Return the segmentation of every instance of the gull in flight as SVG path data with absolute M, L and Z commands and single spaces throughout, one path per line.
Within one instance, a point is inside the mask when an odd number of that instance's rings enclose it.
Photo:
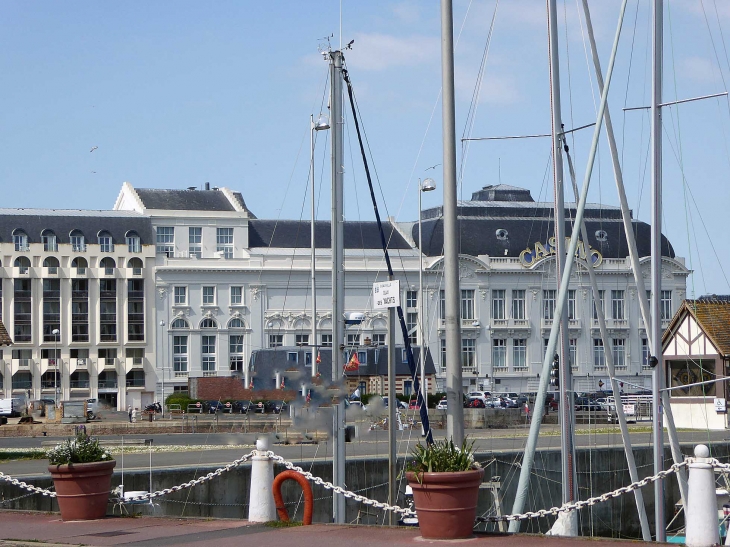
M 89 151 L 92 152 L 97 149 L 98 149 L 98 146 L 92 146 L 91 150 Z
M 426 169 L 425 170 L 425 171 L 429 170 L 434 169 L 442 164 L 436 164 L 436 165 L 429 167 Z

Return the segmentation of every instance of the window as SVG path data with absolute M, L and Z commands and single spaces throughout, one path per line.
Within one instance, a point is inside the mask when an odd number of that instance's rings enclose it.
M 218 327 L 217 322 L 213 319 L 209 317 L 206 317 L 201 321 L 200 326 L 201 329 L 217 329 Z
M 164 254 L 169 257 L 174 256 L 174 227 L 165 227 L 159 226 L 156 230 L 156 252 L 159 254 Z
M 612 312 L 612 316 L 614 320 L 625 320 L 624 305 L 624 290 L 611 290 Z
M 418 343 L 418 313 L 408 312 L 406 315 L 406 325 L 408 333 L 408 337 L 410 344 L 415 345 Z
M 576 320 L 576 290 L 572 289 L 569 289 L 568 294 L 568 320 Z
M 230 286 L 230 305 L 243 305 L 243 287 L 239 286 Z
M 649 365 L 650 349 L 648 343 L 648 338 L 642 338 L 641 345 L 641 364 L 642 370 L 651 370 L 651 366 Z
M 545 338 L 544 340 L 543 338 L 543 362 L 547 352 L 549 343 L 549 339 Z
M 593 319 L 596 320 L 598 319 L 597 305 L 600 304 L 604 311 L 605 312 L 604 302 L 605 298 L 605 290 L 599 290 L 597 299 L 594 294 L 593 311 Z
M 513 366 L 515 370 L 523 369 L 523 370 L 527 368 L 527 360 L 526 356 L 527 350 L 527 339 L 513 339 Z
M 114 251 L 114 247 L 112 237 L 109 232 L 103 231 L 98 234 L 98 243 L 100 247 L 100 253 L 110 253 Z
M 132 268 L 132 275 L 138 276 L 142 276 L 143 263 L 141 259 L 137 257 L 132 257 L 127 264 L 127 268 Z
M 577 339 L 569 339 L 569 359 L 571 367 L 578 367 L 577 350 Z
M 556 290 L 553 289 L 549 290 L 543 290 L 543 319 L 548 320 L 553 320 L 555 311 L 556 301 Z
M 204 374 L 207 372 L 214 372 L 216 369 L 216 336 L 201 336 L 201 368 Z
M 668 320 L 672 318 L 672 290 L 661 290 L 660 309 L 660 316 L 661 320 Z
M 188 323 L 183 319 L 182 318 L 178 318 L 174 320 L 173 320 L 170 326 L 171 329 L 188 329 L 189 327 Z
M 109 257 L 104 257 L 100 262 L 100 268 L 104 270 L 105 275 L 114 275 L 114 271 L 116 267 L 116 263 L 113 259 Z
M 406 293 L 406 306 L 409 308 L 418 308 L 418 292 L 413 290 L 407 290 Z
M 222 252 L 224 258 L 228 259 L 233 258 L 233 228 L 217 228 L 216 241 L 217 244 L 216 249 L 217 252 Z
M 461 320 L 470 320 L 474 319 L 474 290 L 461 290 Z
M 492 339 L 492 360 L 493 368 L 502 369 L 507 368 L 506 355 L 506 339 Z
M 442 321 L 445 320 L 446 311 L 445 308 L 445 291 L 440 289 L 439 294 L 439 316 Z
M 128 248 L 128 253 L 141 253 L 141 241 L 139 236 L 134 232 L 128 232 L 125 238 L 125 242 Z
M 203 305 L 215 305 L 215 286 L 204 286 L 202 289 L 202 301 Z
M 228 327 L 230 329 L 235 329 L 239 328 L 241 329 L 245 328 L 245 324 L 243 320 L 237 317 L 233 317 L 229 322 Z
M 229 349 L 230 371 L 243 372 L 244 348 L 243 350 L 244 339 L 244 335 L 230 335 L 229 340 Z
M 358 351 L 357 353 L 359 364 L 363 365 L 367 364 L 367 352 L 365 351 Z
M 42 232 L 41 239 L 45 252 L 58 252 L 57 238 L 54 232 L 50 230 L 45 230 Z
M 290 362 L 294 363 L 298 363 L 298 352 L 288 352 L 287 355 L 287 361 Z
M 413 388 L 413 381 L 411 380 L 404 380 L 403 385 L 403 391 L 404 395 L 409 396 L 412 394 Z
M 602 339 L 593 339 L 593 345 L 594 369 L 601 369 L 605 368 L 605 350 Z
M 515 320 L 525 320 L 525 290 L 512 290 L 512 318 Z
M 269 340 L 269 348 L 272 348 L 279 347 L 283 346 L 283 335 L 279 334 L 270 334 L 268 338 Z
M 309 344 L 309 335 L 307 334 L 299 334 L 295 335 L 295 344 L 298 346 L 308 346 Z
M 492 318 L 496 320 L 501 320 L 505 319 L 505 290 L 492 290 Z
M 13 234 L 13 241 L 16 252 L 25 252 L 29 250 L 28 236 L 24 231 L 20 230 L 15 230 Z
M 83 233 L 78 230 L 75 230 L 70 233 L 70 242 L 72 246 L 72 251 L 77 252 L 83 252 L 86 250 L 86 246 L 85 239 Z
M 408 353 L 406 350 L 406 348 L 401 348 L 401 362 L 403 363 L 407 363 L 408 361 Z
M 49 274 L 58 274 L 59 262 L 55 257 L 49 256 L 44 260 L 43 265 L 44 268 L 47 268 Z
M 442 368 L 446 368 L 446 343 L 445 339 L 440 339 L 440 363 Z
M 201 258 L 202 254 L 202 227 L 189 227 L 189 257 Z
M 615 368 L 620 369 L 626 369 L 625 352 L 625 339 L 612 339 L 612 347 L 613 363 Z
M 462 368 L 470 371 L 475 368 L 475 339 L 462 339 Z
M 350 346 L 359 346 L 360 344 L 360 333 L 348 333 L 347 336 L 347 345 Z
M 373 333 L 372 336 L 372 345 L 377 346 L 381 346 L 386 344 L 386 334 L 384 333 Z
M 174 300 L 174 305 L 187 305 L 187 287 L 183 286 L 176 286 L 173 288 Z
M 20 274 L 25 274 L 29 272 L 30 265 L 30 261 L 26 256 L 21 256 L 16 258 L 14 262 L 14 267 L 18 268 Z
M 177 335 L 173 337 L 173 368 L 175 373 L 179 372 L 183 373 L 188 371 L 188 335 Z
M 321 334 L 321 346 L 324 347 L 332 347 L 332 334 Z

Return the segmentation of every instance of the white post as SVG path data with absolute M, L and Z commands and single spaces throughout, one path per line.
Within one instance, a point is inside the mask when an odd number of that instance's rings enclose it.
M 272 486 L 274 478 L 273 467 L 273 462 L 266 454 L 269 448 L 268 439 L 263 437 L 256 441 L 257 454 L 252 457 L 251 478 L 250 487 L 249 510 L 248 520 L 251 522 L 268 522 L 276 520 L 276 509 L 272 490 Z
M 709 457 L 710 453 L 708 447 L 704 445 L 697 445 L 694 450 L 695 458 L 694 462 L 689 464 L 688 496 L 685 508 L 686 533 L 685 544 L 689 547 L 708 547 L 720 544 L 718 513 L 714 470 Z

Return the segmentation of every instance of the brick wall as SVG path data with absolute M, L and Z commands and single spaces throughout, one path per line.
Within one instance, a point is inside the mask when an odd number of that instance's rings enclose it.
M 288 389 L 280 390 L 276 389 L 262 390 L 252 390 L 245 387 L 242 379 L 231 377 L 200 377 L 200 378 L 189 378 L 189 387 L 190 397 L 194 399 L 208 400 L 292 400 L 296 398 L 298 394 L 296 391 Z

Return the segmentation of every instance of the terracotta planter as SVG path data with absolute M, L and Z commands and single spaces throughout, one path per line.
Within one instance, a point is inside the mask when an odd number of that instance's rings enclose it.
M 116 460 L 102 462 L 70 464 L 66 465 L 50 465 L 48 469 L 54 481 L 61 516 L 64 521 L 99 519 L 105 517 L 111 486 L 111 479 Z
M 460 539 L 472 537 L 475 519 L 479 488 L 483 478 L 484 470 L 479 469 L 461 472 L 433 473 L 420 473 L 416 479 L 416 474 L 412 472 L 405 473 L 412 490 L 422 536 L 426 539 Z

